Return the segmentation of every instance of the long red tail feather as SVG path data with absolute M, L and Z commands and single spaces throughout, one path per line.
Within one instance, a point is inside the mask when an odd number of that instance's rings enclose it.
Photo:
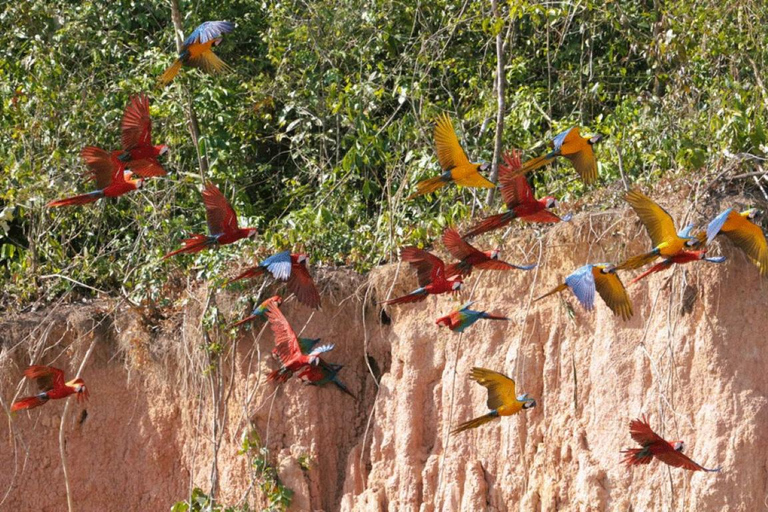
M 180 253 L 184 253 L 191 254 L 199 252 L 205 249 L 211 245 L 209 237 L 200 234 L 196 234 L 191 238 L 183 240 L 183 247 L 167 254 L 162 259 L 166 259 Z
M 94 202 L 104 196 L 100 194 L 89 193 L 67 198 L 56 200 L 50 202 L 45 206 L 50 207 L 56 207 L 78 205 L 82 205 Z
M 622 462 L 628 466 L 646 464 L 650 463 L 653 458 L 653 456 L 649 454 L 645 455 L 642 454 L 643 450 L 642 448 L 630 448 L 632 449 L 622 450 L 621 453 L 626 454 Z
M 502 227 L 510 223 L 515 217 L 514 212 L 509 211 L 504 213 L 499 214 L 488 217 L 483 220 L 464 234 L 462 238 L 470 238 Z
M 35 408 L 40 406 L 47 402 L 47 399 L 43 399 L 37 396 L 23 398 L 13 403 L 11 407 L 12 412 L 20 410 L 29 409 Z
M 249 268 L 234 278 L 229 281 L 228 284 L 236 281 L 248 278 L 254 278 L 264 274 L 266 270 L 265 268 L 257 266 Z
M 386 300 L 379 303 L 382 305 L 389 305 L 398 304 L 419 302 L 425 300 L 428 294 L 410 294 L 400 297 L 392 299 Z

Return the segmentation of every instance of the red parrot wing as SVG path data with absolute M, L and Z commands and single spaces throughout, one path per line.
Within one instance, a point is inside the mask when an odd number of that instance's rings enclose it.
M 136 96 L 131 97 L 130 101 L 125 110 L 121 126 L 122 134 L 121 136 L 123 149 L 128 150 L 138 146 L 147 146 L 151 145 L 151 120 L 149 112 L 149 99 L 144 93 Z
M 114 163 L 109 152 L 97 147 L 91 146 L 86 146 L 81 151 L 81 156 L 88 167 L 92 178 L 96 183 L 98 189 L 102 190 L 111 184 L 116 181 L 124 181 L 122 168 Z
M 640 419 L 635 419 L 630 422 L 630 434 L 633 440 L 645 447 L 646 446 L 661 443 L 666 444 L 673 449 L 669 443 L 659 436 L 651 429 L 645 416 Z
M 266 313 L 267 318 L 274 335 L 276 347 L 284 364 L 289 357 L 301 355 L 301 351 L 297 336 L 285 317 L 280 310 L 276 303 L 273 302 L 268 305 Z
M 499 166 L 499 182 L 501 186 L 501 191 L 502 197 L 508 208 L 511 209 L 521 204 L 535 201 L 534 194 L 524 175 L 518 175 L 522 166 L 519 152 L 515 151 L 512 153 L 506 153 L 503 155 L 504 163 Z
M 686 455 L 680 451 L 672 449 L 672 451 L 665 451 L 661 453 L 655 454 L 656 458 L 665 463 L 671 466 L 693 471 L 718 471 L 716 470 L 710 470 L 693 461 Z
M 203 197 L 206 210 L 207 221 L 209 229 L 210 235 L 235 232 L 238 228 L 236 213 L 227 200 L 219 190 L 212 182 L 208 182 L 206 188 L 203 192 Z
M 64 374 L 62 370 L 53 367 L 34 365 L 27 368 L 24 373 L 25 377 L 35 380 L 38 386 L 41 391 L 47 391 L 56 388 L 63 388 L 65 384 Z
M 547 210 L 542 210 L 532 214 L 519 217 L 524 221 L 539 223 L 556 223 L 562 220 L 559 216 Z
M 167 172 L 157 159 L 153 158 L 147 158 L 145 159 L 131 161 L 128 165 L 133 172 L 133 173 L 145 178 L 163 176 L 167 175 Z
M 482 254 L 480 251 L 462 239 L 458 232 L 454 229 L 450 228 L 446 228 L 443 235 L 443 242 L 445 246 L 454 258 L 461 260 L 463 260 L 472 255 L 476 255 L 478 253 Z
M 300 303 L 312 308 L 317 308 L 320 304 L 320 296 L 313 280 L 304 263 L 298 263 L 292 265 L 291 273 L 286 285 L 290 291 L 295 294 Z
M 401 248 L 400 252 L 401 260 L 409 262 L 417 271 L 418 280 L 419 286 L 423 287 L 428 285 L 436 279 L 445 276 L 445 264 L 440 258 L 424 250 L 411 246 Z

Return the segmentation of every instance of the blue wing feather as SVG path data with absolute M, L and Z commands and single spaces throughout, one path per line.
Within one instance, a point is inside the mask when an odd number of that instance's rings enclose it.
M 585 309 L 592 310 L 594 306 L 594 300 L 596 288 L 592 269 L 593 265 L 588 264 L 576 270 L 565 279 L 565 284 L 569 287 Z
M 733 208 L 729 208 L 721 213 L 710 222 L 707 227 L 707 244 L 711 243 L 714 238 L 715 238 L 722 228 L 731 212 L 735 210 Z
M 569 128 L 569 129 L 557 135 L 552 141 L 553 145 L 553 150 L 552 152 L 553 156 L 560 154 L 561 149 L 564 141 L 567 136 L 573 128 Z
M 234 23 L 227 21 L 207 21 L 198 26 L 184 41 L 183 46 L 186 47 L 196 43 L 203 44 L 213 39 L 216 39 L 230 32 L 234 29 Z
M 266 268 L 273 276 L 276 279 L 285 281 L 290 277 L 291 271 L 291 255 L 290 250 L 286 250 L 269 257 L 260 263 L 260 266 Z

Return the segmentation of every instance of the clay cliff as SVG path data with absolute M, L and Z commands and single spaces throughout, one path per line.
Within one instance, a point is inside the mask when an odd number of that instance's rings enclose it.
M 648 248 L 648 239 L 631 211 L 622 209 L 577 215 L 572 222 L 544 228 L 516 226 L 505 240 L 503 256 L 507 261 L 539 264 L 530 272 L 476 272 L 459 297 L 433 297 L 419 304 L 381 308 L 376 302 L 412 290 L 416 280 L 406 265 L 385 265 L 364 276 L 342 269 L 316 269 L 323 297 L 322 310 L 314 312 L 291 300 L 281 308 L 298 333 L 337 344 L 327 359 L 345 365 L 340 376 L 357 396 L 356 401 L 332 388 L 307 387 L 293 380 L 277 388 L 265 378 L 271 368 L 272 333 L 260 323 L 233 336 L 224 326 L 246 312 L 237 299 L 243 292 L 223 290 L 219 283 L 193 283 L 174 294 L 174 307 L 151 314 L 112 297 L 83 304 L 55 303 L 40 311 L 5 315 L 0 326 L 0 401 L 7 412 L 12 400 L 32 390 L 19 376 L 30 362 L 56 365 L 74 374 L 87 354 L 83 375 L 92 394 L 87 404 L 53 402 L 29 413 L 7 415 L 0 428 L 5 447 L 0 453 L 0 510 L 61 511 L 67 508 L 62 452 L 74 511 L 168 510 L 174 502 L 187 499 L 193 487 L 212 490 L 220 503 L 265 508 L 278 492 L 269 476 L 272 467 L 283 488 L 293 490 L 291 510 L 429 511 L 434 510 L 644 510 L 751 511 L 768 507 L 768 358 L 764 349 L 768 312 L 767 284 L 744 256 L 724 240 L 716 251 L 729 257 L 723 265 L 696 263 L 650 277 L 629 288 L 636 315 L 624 323 L 598 299 L 594 312 L 585 311 L 568 292 L 533 304 L 532 299 L 556 285 L 575 268 L 589 262 L 613 261 Z M 627 424 L 644 413 L 665 438 L 685 440 L 687 454 L 706 467 L 722 466 L 722 473 L 693 473 L 654 463 L 630 470 L 620 464 L 620 449 L 633 446 Z M 459 423 L 485 412 L 486 391 L 466 377 L 472 365 L 505 372 L 539 403 L 536 408 L 457 435 L 448 432 Z M 509 322 L 479 322 L 461 335 L 436 327 L 434 320 L 470 298 L 482 309 L 507 314 Z M 669 209 L 679 221 L 740 203 L 734 197 L 700 206 L 697 212 Z M 685 189 L 669 197 L 686 197 Z

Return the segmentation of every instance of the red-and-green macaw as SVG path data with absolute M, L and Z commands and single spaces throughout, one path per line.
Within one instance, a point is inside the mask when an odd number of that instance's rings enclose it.
M 269 381 L 285 382 L 292 375 L 308 365 L 319 365 L 320 355 L 333 349 L 335 345 L 331 344 L 316 346 L 317 340 L 306 340 L 313 348 L 307 353 L 302 352 L 302 346 L 294 331 L 276 304 L 272 303 L 268 305 L 266 314 L 275 338 L 275 347 L 274 352 L 281 364 L 280 368 L 270 373 L 268 377 Z
M 264 318 L 266 313 L 267 308 L 272 302 L 278 306 L 282 305 L 282 299 L 279 295 L 275 295 L 265 300 L 251 311 L 250 315 L 243 319 L 233 324 L 232 327 L 237 327 L 244 324 L 256 319 L 257 318 Z
M 535 299 L 534 302 L 564 290 L 569 287 L 583 307 L 590 311 L 594 308 L 594 299 L 596 290 L 614 314 L 622 316 L 623 320 L 628 320 L 633 315 L 632 304 L 622 283 L 615 271 L 615 267 L 607 262 L 599 264 L 588 264 L 579 268 L 567 277 L 564 283 L 559 285 L 552 290 Z
M 163 144 L 157 145 L 152 145 L 152 123 L 149 111 L 149 100 L 145 93 L 132 97 L 125 110 L 121 126 L 123 151 L 118 157 L 133 173 L 145 178 L 166 175 L 167 173 L 158 159 L 167 153 L 169 147 Z
M 54 207 L 89 204 L 103 197 L 118 197 L 129 192 L 140 189 L 144 183 L 143 179 L 134 179 L 131 171 L 126 171 L 124 162 L 119 159 L 119 151 L 108 152 L 94 146 L 86 146 L 81 152 L 81 156 L 89 168 L 90 179 L 96 182 L 98 189 L 92 192 L 72 197 L 51 201 L 45 206 Z
M 219 190 L 212 182 L 208 182 L 202 194 L 205 206 L 209 235 L 194 234 L 189 238 L 182 241 L 183 247 L 167 254 L 162 259 L 166 259 L 177 254 L 184 253 L 190 254 L 199 252 L 209 247 L 234 243 L 243 238 L 255 238 L 258 229 L 252 228 L 238 228 L 237 215 L 227 200 Z
M 446 228 L 442 238 L 444 244 L 453 257 L 461 261 L 449 265 L 445 270 L 445 275 L 449 278 L 453 276 L 469 276 L 474 267 L 485 270 L 530 270 L 536 267 L 536 264 L 518 266 L 499 260 L 499 250 L 485 251 L 480 251 L 462 239 L 458 232 L 452 228 Z
M 669 268 L 674 264 L 684 264 L 696 261 L 705 261 L 713 263 L 720 263 L 724 262 L 726 258 L 722 256 L 716 257 L 706 257 L 707 250 L 695 250 L 697 251 L 682 250 L 676 254 L 667 258 L 663 261 L 656 264 L 646 271 L 630 281 L 630 285 L 633 284 L 651 274 L 665 270 Z
M 630 434 L 633 440 L 640 444 L 643 448 L 633 448 L 620 451 L 625 457 L 622 462 L 629 466 L 649 464 L 655 458 L 668 465 L 692 471 L 719 472 L 721 468 L 708 469 L 695 462 L 682 453 L 684 449 L 684 443 L 680 441 L 669 443 L 652 430 L 645 416 L 640 419 L 635 419 L 630 422 Z
M 573 127 L 568 130 L 557 135 L 551 142 L 552 151 L 544 155 L 525 162 L 516 174 L 525 174 L 550 163 L 557 157 L 561 156 L 569 159 L 585 184 L 593 184 L 598 178 L 597 163 L 592 146 L 602 140 L 603 136 L 599 134 L 588 138 L 580 136 L 579 127 Z
M 616 266 L 616 270 L 636 269 L 649 263 L 660 257 L 669 258 L 698 242 L 697 238 L 688 234 L 690 230 L 686 228 L 681 234 L 676 231 L 672 218 L 662 207 L 637 190 L 631 190 L 625 196 L 626 200 L 634 210 L 645 227 L 653 244 L 653 248 L 650 252 L 633 257 Z
M 469 309 L 474 302 L 470 301 L 455 309 L 450 313 L 436 320 L 437 326 L 444 326 L 455 332 L 462 332 L 480 319 L 501 320 L 509 320 L 509 318 L 501 316 L 488 314 L 486 311 L 475 311 Z
M 444 262 L 438 257 L 424 250 L 409 246 L 400 249 L 401 261 L 408 261 L 412 267 L 416 269 L 419 288 L 404 296 L 383 301 L 379 304 L 396 304 L 418 302 L 424 300 L 430 295 L 458 292 L 464 283 L 459 275 L 448 279 Z
M 222 41 L 222 36 L 234 30 L 234 24 L 228 21 L 207 21 L 198 26 L 184 41 L 178 57 L 174 62 L 159 78 L 162 85 L 167 85 L 178 73 L 182 65 L 200 68 L 209 73 L 224 71 L 229 68 L 220 58 L 213 53 L 212 46 L 218 46 Z
M 341 391 L 355 399 L 357 398 L 342 381 L 338 377 L 338 373 L 344 367 L 341 365 L 328 363 L 321 359 L 318 365 L 309 365 L 302 368 L 297 374 L 297 378 L 306 384 L 316 386 L 323 386 L 330 383 L 334 384 Z
M 443 113 L 437 120 L 434 132 L 435 143 L 437 152 L 438 160 L 443 171 L 441 175 L 418 183 L 416 192 L 409 197 L 409 199 L 433 192 L 450 183 L 455 183 L 466 187 L 481 188 L 496 188 L 493 183 L 481 175 L 480 171 L 486 172 L 491 166 L 487 163 L 474 163 L 470 162 L 458 139 L 450 118 Z
M 473 367 L 469 377 L 488 389 L 487 407 L 492 410 L 484 415 L 461 424 L 451 432 L 454 434 L 477 427 L 502 416 L 511 416 L 523 410 L 527 410 L 536 406 L 536 401 L 527 394 L 517 396 L 515 382 L 514 380 L 498 372 L 478 367 Z
M 309 259 L 308 255 L 303 253 L 293 254 L 287 250 L 269 257 L 257 265 L 249 268 L 234 278 L 231 282 L 247 278 L 253 278 L 268 272 L 276 279 L 286 281 L 286 285 L 291 292 L 295 294 L 300 303 L 312 308 L 318 308 L 321 302 L 319 293 L 309 272 L 307 266 Z
M 488 217 L 464 234 L 462 238 L 467 239 L 492 230 L 498 229 L 509 224 L 512 220 L 517 218 L 527 222 L 542 223 L 554 223 L 570 220 L 570 215 L 561 218 L 548 210 L 557 206 L 557 200 L 550 195 L 537 200 L 532 189 L 524 175 L 515 175 L 521 168 L 520 151 L 514 151 L 510 154 L 506 153 L 503 157 L 505 163 L 499 166 L 499 179 L 501 194 L 507 208 L 506 212 Z
M 41 406 L 51 399 L 64 399 L 76 393 L 78 401 L 87 400 L 89 393 L 82 378 L 78 378 L 68 381 L 64 381 L 64 371 L 53 367 L 34 365 L 28 367 L 24 372 L 24 376 L 28 379 L 35 380 L 41 392 L 36 395 L 23 398 L 14 402 L 11 407 L 12 412 L 24 409 L 30 409 Z
M 724 234 L 735 245 L 744 252 L 747 257 L 757 266 L 762 276 L 768 277 L 768 245 L 762 229 L 752 221 L 761 212 L 756 209 L 749 209 L 740 213 L 732 207 L 721 213 L 709 223 L 706 233 L 707 237 L 707 244 L 711 243 L 718 234 Z

